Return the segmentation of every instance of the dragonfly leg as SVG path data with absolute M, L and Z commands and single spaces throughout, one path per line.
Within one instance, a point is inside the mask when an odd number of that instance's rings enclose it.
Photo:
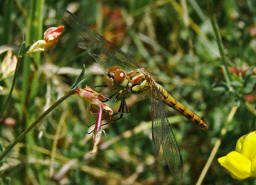
M 118 114 L 120 114 L 120 116 L 112 120 L 110 121 L 112 122 L 108 122 L 104 124 L 102 124 L 102 126 L 112 123 L 114 121 L 116 121 L 122 118 L 123 117 L 123 113 L 125 112 L 127 113 L 129 112 L 128 107 L 125 100 L 125 96 L 122 96 L 121 103 L 117 112 L 115 113 L 113 113 L 112 117 L 113 117 Z M 101 100 L 102 103 L 103 101 L 103 103 L 108 101 L 112 99 L 115 95 L 117 99 L 120 95 L 119 91 L 114 93 L 109 97 L 110 98 L 106 97 L 105 96 L 106 100 Z M 93 133 L 94 129 L 89 132 L 87 133 L 89 134 Z M 93 125 L 90 126 L 87 127 L 89 128 Z M 94 125 L 96 124 L 92 124 Z
M 114 118 L 110 120 L 110 122 L 105 123 L 100 126 L 104 126 L 111 123 L 115 121 L 117 121 L 123 117 L 124 113 L 129 113 L 129 109 L 125 99 L 125 96 L 122 96 L 120 105 L 118 111 L 112 114 L 111 117 L 115 117 L 118 114 L 120 114 L 119 117 Z M 116 94 L 117 98 L 121 95 L 117 92 L 115 93 L 109 98 L 107 99 L 109 100 L 115 96 Z M 88 132 L 88 134 L 90 134 L 95 130 L 90 130 L 92 131 Z
M 129 113 L 129 109 L 125 99 L 125 96 L 122 96 L 121 101 L 120 107 L 119 108 L 118 113 Z
M 114 119 L 110 121 L 112 122 L 108 122 L 101 125 L 103 126 L 107 125 L 115 121 L 117 121 L 121 119 L 122 119 L 122 118 L 124 114 L 125 113 L 129 113 L 128 107 L 124 98 L 123 100 L 122 98 L 120 106 L 118 111 L 112 114 L 112 117 L 117 116 L 115 115 L 120 114 L 119 117 L 118 117 Z M 88 134 L 92 134 L 94 131 L 94 129 L 93 129 L 89 132 L 88 133 Z M 124 112 L 124 108 L 126 111 L 127 112 Z M 89 129 L 91 126 L 88 126 Z
M 92 131 L 88 132 L 88 135 L 92 134 L 94 130 L 90 130 Z
M 93 90 L 94 88 L 103 87 L 108 87 L 107 84 L 100 84 L 102 85 L 98 85 L 92 86 Z
M 128 113 L 129 113 L 129 108 L 124 98 L 124 104 L 125 112 Z
M 123 117 L 123 112 L 121 112 L 119 117 L 114 120 L 115 121 L 117 121 Z M 119 112 L 115 113 L 113 114 L 119 114 Z
M 125 96 L 122 96 L 121 103 L 117 112 L 113 113 L 112 117 L 118 114 L 120 114 L 120 116 L 112 120 L 110 121 L 112 122 L 108 122 L 102 125 L 102 126 L 112 123 L 113 121 L 117 121 L 123 117 L 124 113 L 129 113 L 128 107 L 126 102 L 125 100 Z M 118 95 L 119 97 L 119 94 Z
M 109 96 L 106 100 L 101 101 L 104 103 L 110 100 L 114 97 L 117 96 L 118 99 L 119 94 L 120 93 L 116 92 L 111 95 L 110 94 L 110 98 Z
M 123 116 L 123 112 L 117 112 L 112 115 L 113 116 L 114 116 L 118 114 L 120 114 L 120 116 L 112 120 L 110 121 L 112 122 L 108 122 L 101 125 L 104 126 L 109 124 L 115 121 L 116 121 L 120 120 Z
M 120 120 L 123 116 L 124 110 L 125 109 L 128 114 L 128 107 L 125 100 L 125 99 L 124 95 L 121 100 L 121 103 L 117 112 L 113 113 L 112 117 L 117 116 L 115 115 L 120 114 L 119 117 L 118 117 L 114 119 L 110 121 L 112 122 L 108 122 L 101 125 L 104 126 L 113 122 L 116 121 Z M 94 129 L 93 129 L 89 132 L 87 133 L 90 134 L 94 132 Z M 91 126 L 88 126 L 89 129 Z
M 122 97 L 120 105 L 118 111 L 118 113 L 123 113 L 124 109 L 124 101 L 123 97 Z

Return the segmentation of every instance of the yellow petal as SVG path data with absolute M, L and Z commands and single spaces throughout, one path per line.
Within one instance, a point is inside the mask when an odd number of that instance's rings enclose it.
M 241 136 L 238 140 L 236 144 L 236 151 L 242 153 L 242 148 L 244 141 L 244 140 L 246 137 L 246 135 L 242 135 L 244 136 Z
M 235 151 L 233 151 L 231 152 L 225 156 L 218 158 L 218 161 L 220 164 L 222 166 L 230 172 L 232 177 L 240 180 L 248 178 L 251 174 L 251 162 L 248 158 L 241 154 Z
M 236 150 L 237 151 L 241 153 L 247 157 L 247 158 L 251 160 L 255 158 L 256 158 L 256 131 L 252 132 L 248 133 L 250 134 L 245 135 L 240 138 L 239 139 L 237 143 Z
M 44 40 L 38 40 L 38 41 L 31 45 L 28 51 L 27 52 L 27 53 L 31 53 L 40 51 L 44 51 L 45 49 L 48 45 L 46 41 Z

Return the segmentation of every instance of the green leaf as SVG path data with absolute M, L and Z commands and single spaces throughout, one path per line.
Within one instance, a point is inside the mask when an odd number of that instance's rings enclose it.
M 71 89 L 74 91 L 84 80 L 84 76 L 83 78 L 85 70 L 85 66 L 84 64 L 82 70 L 80 74 L 74 83 L 71 87 Z
M 228 88 L 225 86 L 217 86 L 213 88 L 213 91 L 217 92 L 222 93 L 226 92 Z
M 240 81 L 234 80 L 236 81 L 231 81 L 231 83 L 230 83 L 232 87 L 237 88 L 244 86 L 243 85 Z
M 251 78 L 247 80 L 245 84 L 244 85 L 243 93 L 245 94 L 249 94 L 250 93 L 255 89 L 256 85 L 256 76 L 251 76 Z
M 246 71 L 245 78 L 245 79 L 250 78 L 251 75 L 255 67 L 256 66 L 252 66 Z

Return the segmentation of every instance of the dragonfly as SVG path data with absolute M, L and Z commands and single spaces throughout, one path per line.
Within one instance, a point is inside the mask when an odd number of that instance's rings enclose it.
M 64 16 L 64 21 L 75 30 L 79 33 L 79 40 L 78 47 L 86 51 L 95 61 L 104 66 L 104 69 L 107 69 L 105 77 L 106 79 L 106 87 L 109 87 L 114 93 L 109 97 L 110 99 L 114 96 L 121 97 L 121 102 L 119 110 L 121 110 L 121 115 L 126 109 L 125 98 L 131 94 L 142 94 L 150 98 L 151 102 L 152 126 L 152 136 L 153 146 L 156 155 L 168 165 L 169 169 L 174 176 L 182 176 L 183 170 L 183 162 L 180 150 L 171 125 L 168 120 L 164 105 L 167 105 L 179 112 L 190 120 L 204 130 L 208 129 L 206 122 L 195 113 L 177 100 L 158 83 L 154 80 L 152 75 L 143 68 L 140 67 L 123 52 L 120 49 L 110 42 L 106 40 L 97 32 L 85 26 L 79 22 L 77 17 L 67 10 Z

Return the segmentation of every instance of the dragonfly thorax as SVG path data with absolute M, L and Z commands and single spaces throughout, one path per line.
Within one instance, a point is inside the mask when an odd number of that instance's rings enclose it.
M 148 85 L 147 80 L 143 79 L 139 82 L 141 83 L 137 83 L 135 84 L 129 83 L 130 89 L 132 93 L 140 93 L 148 89 Z
M 137 69 L 132 71 L 127 74 L 128 78 L 127 76 L 129 82 L 128 85 L 130 89 L 131 92 L 133 93 L 137 93 L 146 92 L 144 91 L 148 90 L 149 85 L 148 81 L 146 77 L 146 74 L 141 70 L 143 69 Z

